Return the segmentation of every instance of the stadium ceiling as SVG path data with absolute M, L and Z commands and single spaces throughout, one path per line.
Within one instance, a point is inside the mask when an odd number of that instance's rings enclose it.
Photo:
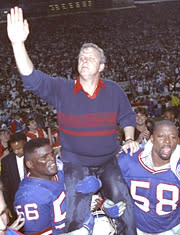
M 113 9 L 117 9 L 120 7 L 126 7 L 131 5 L 132 7 L 134 0 L 0 0 L 0 20 L 1 22 L 6 20 L 6 16 L 9 9 L 15 6 L 18 6 L 23 8 L 24 12 L 27 17 L 46 17 L 65 14 L 72 14 L 82 12 L 92 12 L 96 10 Z

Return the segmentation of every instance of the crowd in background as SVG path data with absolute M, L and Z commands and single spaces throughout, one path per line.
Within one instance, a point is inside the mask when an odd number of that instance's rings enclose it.
M 94 13 L 86 13 L 73 15 L 59 16 L 48 18 L 28 19 L 30 24 L 31 32 L 27 42 L 27 46 L 29 54 L 36 68 L 41 70 L 53 76 L 61 76 L 70 79 L 76 79 L 77 73 L 77 58 L 79 49 L 84 42 L 94 42 L 104 49 L 107 60 L 106 68 L 102 75 L 103 78 L 113 80 L 117 82 L 128 81 L 129 85 L 127 92 L 131 103 L 134 106 L 140 105 L 148 107 L 148 115 L 151 117 L 161 116 L 164 108 L 171 106 L 175 107 L 176 114 L 179 115 L 180 74 L 180 16 L 179 12 L 180 8 L 180 2 L 176 1 L 169 2 L 141 5 L 137 5 L 136 8 L 132 8 Z M 42 100 L 38 98 L 24 88 L 15 64 L 11 46 L 7 38 L 6 28 L 6 24 L 0 24 L 0 61 L 1 65 L 0 72 L 1 93 L 0 100 L 0 114 L 2 123 L 7 122 L 17 110 L 22 112 L 22 115 L 29 116 L 41 116 L 41 119 L 50 119 L 56 115 L 56 111 Z

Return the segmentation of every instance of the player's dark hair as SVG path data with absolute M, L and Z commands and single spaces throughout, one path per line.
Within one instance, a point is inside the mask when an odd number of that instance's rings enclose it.
M 36 149 L 42 147 L 46 145 L 50 145 L 49 139 L 45 138 L 36 138 L 34 139 L 33 139 L 28 142 L 24 145 L 24 156 L 25 162 L 30 159 L 31 155 L 35 150 Z
M 26 142 L 27 140 L 26 136 L 24 132 L 20 132 L 10 135 L 9 143 L 11 143 L 9 144 L 19 141 L 23 140 L 22 141 Z
M 175 128 L 177 132 L 178 135 L 178 132 L 177 128 L 174 123 L 168 120 L 160 120 L 162 121 L 155 122 L 154 128 L 153 129 L 153 133 L 156 131 L 159 126 L 164 125 L 171 126 Z

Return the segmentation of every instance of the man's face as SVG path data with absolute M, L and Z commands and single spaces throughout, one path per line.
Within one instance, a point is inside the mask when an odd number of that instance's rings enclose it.
M 153 144 L 152 153 L 153 156 L 152 157 L 159 162 L 162 162 L 162 165 L 167 163 L 170 161 L 171 154 L 172 154 L 176 147 L 178 142 L 178 136 L 176 128 L 172 126 L 169 126 L 165 124 L 161 125 L 156 129 L 151 138 Z
M 24 145 L 24 141 L 22 140 L 18 141 L 17 141 L 13 143 L 11 143 L 11 147 L 13 151 L 18 157 L 22 157 L 24 154 L 23 149 Z
M 36 150 L 32 153 L 31 158 L 32 159 L 27 162 L 28 165 L 27 165 L 30 169 L 31 175 L 38 178 L 44 179 L 48 179 L 52 176 L 54 176 L 57 172 L 57 168 L 55 155 L 51 146 L 49 145 L 45 145 L 45 146 L 35 149 Z
M 5 235 L 6 233 L 7 226 L 8 222 L 8 218 L 6 213 L 5 212 L 7 207 L 6 206 L 3 195 L 2 191 L 0 191 L 0 235 Z
M 78 71 L 81 77 L 89 77 L 97 75 L 104 69 L 104 64 L 100 63 L 101 60 L 100 55 L 100 53 L 94 48 L 90 47 L 82 50 L 79 55 L 78 64 Z
M 28 125 L 28 127 L 31 131 L 32 128 L 32 130 L 37 129 L 37 122 L 35 120 L 31 120 Z
M 146 115 L 143 114 L 139 112 L 137 113 L 136 114 L 136 124 L 139 125 L 144 125 L 147 119 Z
M 175 121 L 175 117 L 172 113 L 167 111 L 167 112 L 164 113 L 164 119 L 166 120 L 170 120 L 168 121 L 174 122 Z

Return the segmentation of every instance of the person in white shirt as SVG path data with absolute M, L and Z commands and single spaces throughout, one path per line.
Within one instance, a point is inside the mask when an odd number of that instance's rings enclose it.
M 24 178 L 24 176 L 26 173 L 26 168 L 24 164 L 24 153 L 23 149 L 24 145 L 26 142 L 26 136 L 24 133 L 20 132 L 12 135 L 10 137 L 9 143 L 11 148 L 10 153 L 2 159 L 1 164 L 1 178 L 4 186 L 4 190 L 3 194 L 4 194 L 5 201 L 9 210 L 10 210 L 11 222 L 13 222 L 16 217 L 16 215 L 13 208 L 14 196 L 19 186 L 20 181 Z

